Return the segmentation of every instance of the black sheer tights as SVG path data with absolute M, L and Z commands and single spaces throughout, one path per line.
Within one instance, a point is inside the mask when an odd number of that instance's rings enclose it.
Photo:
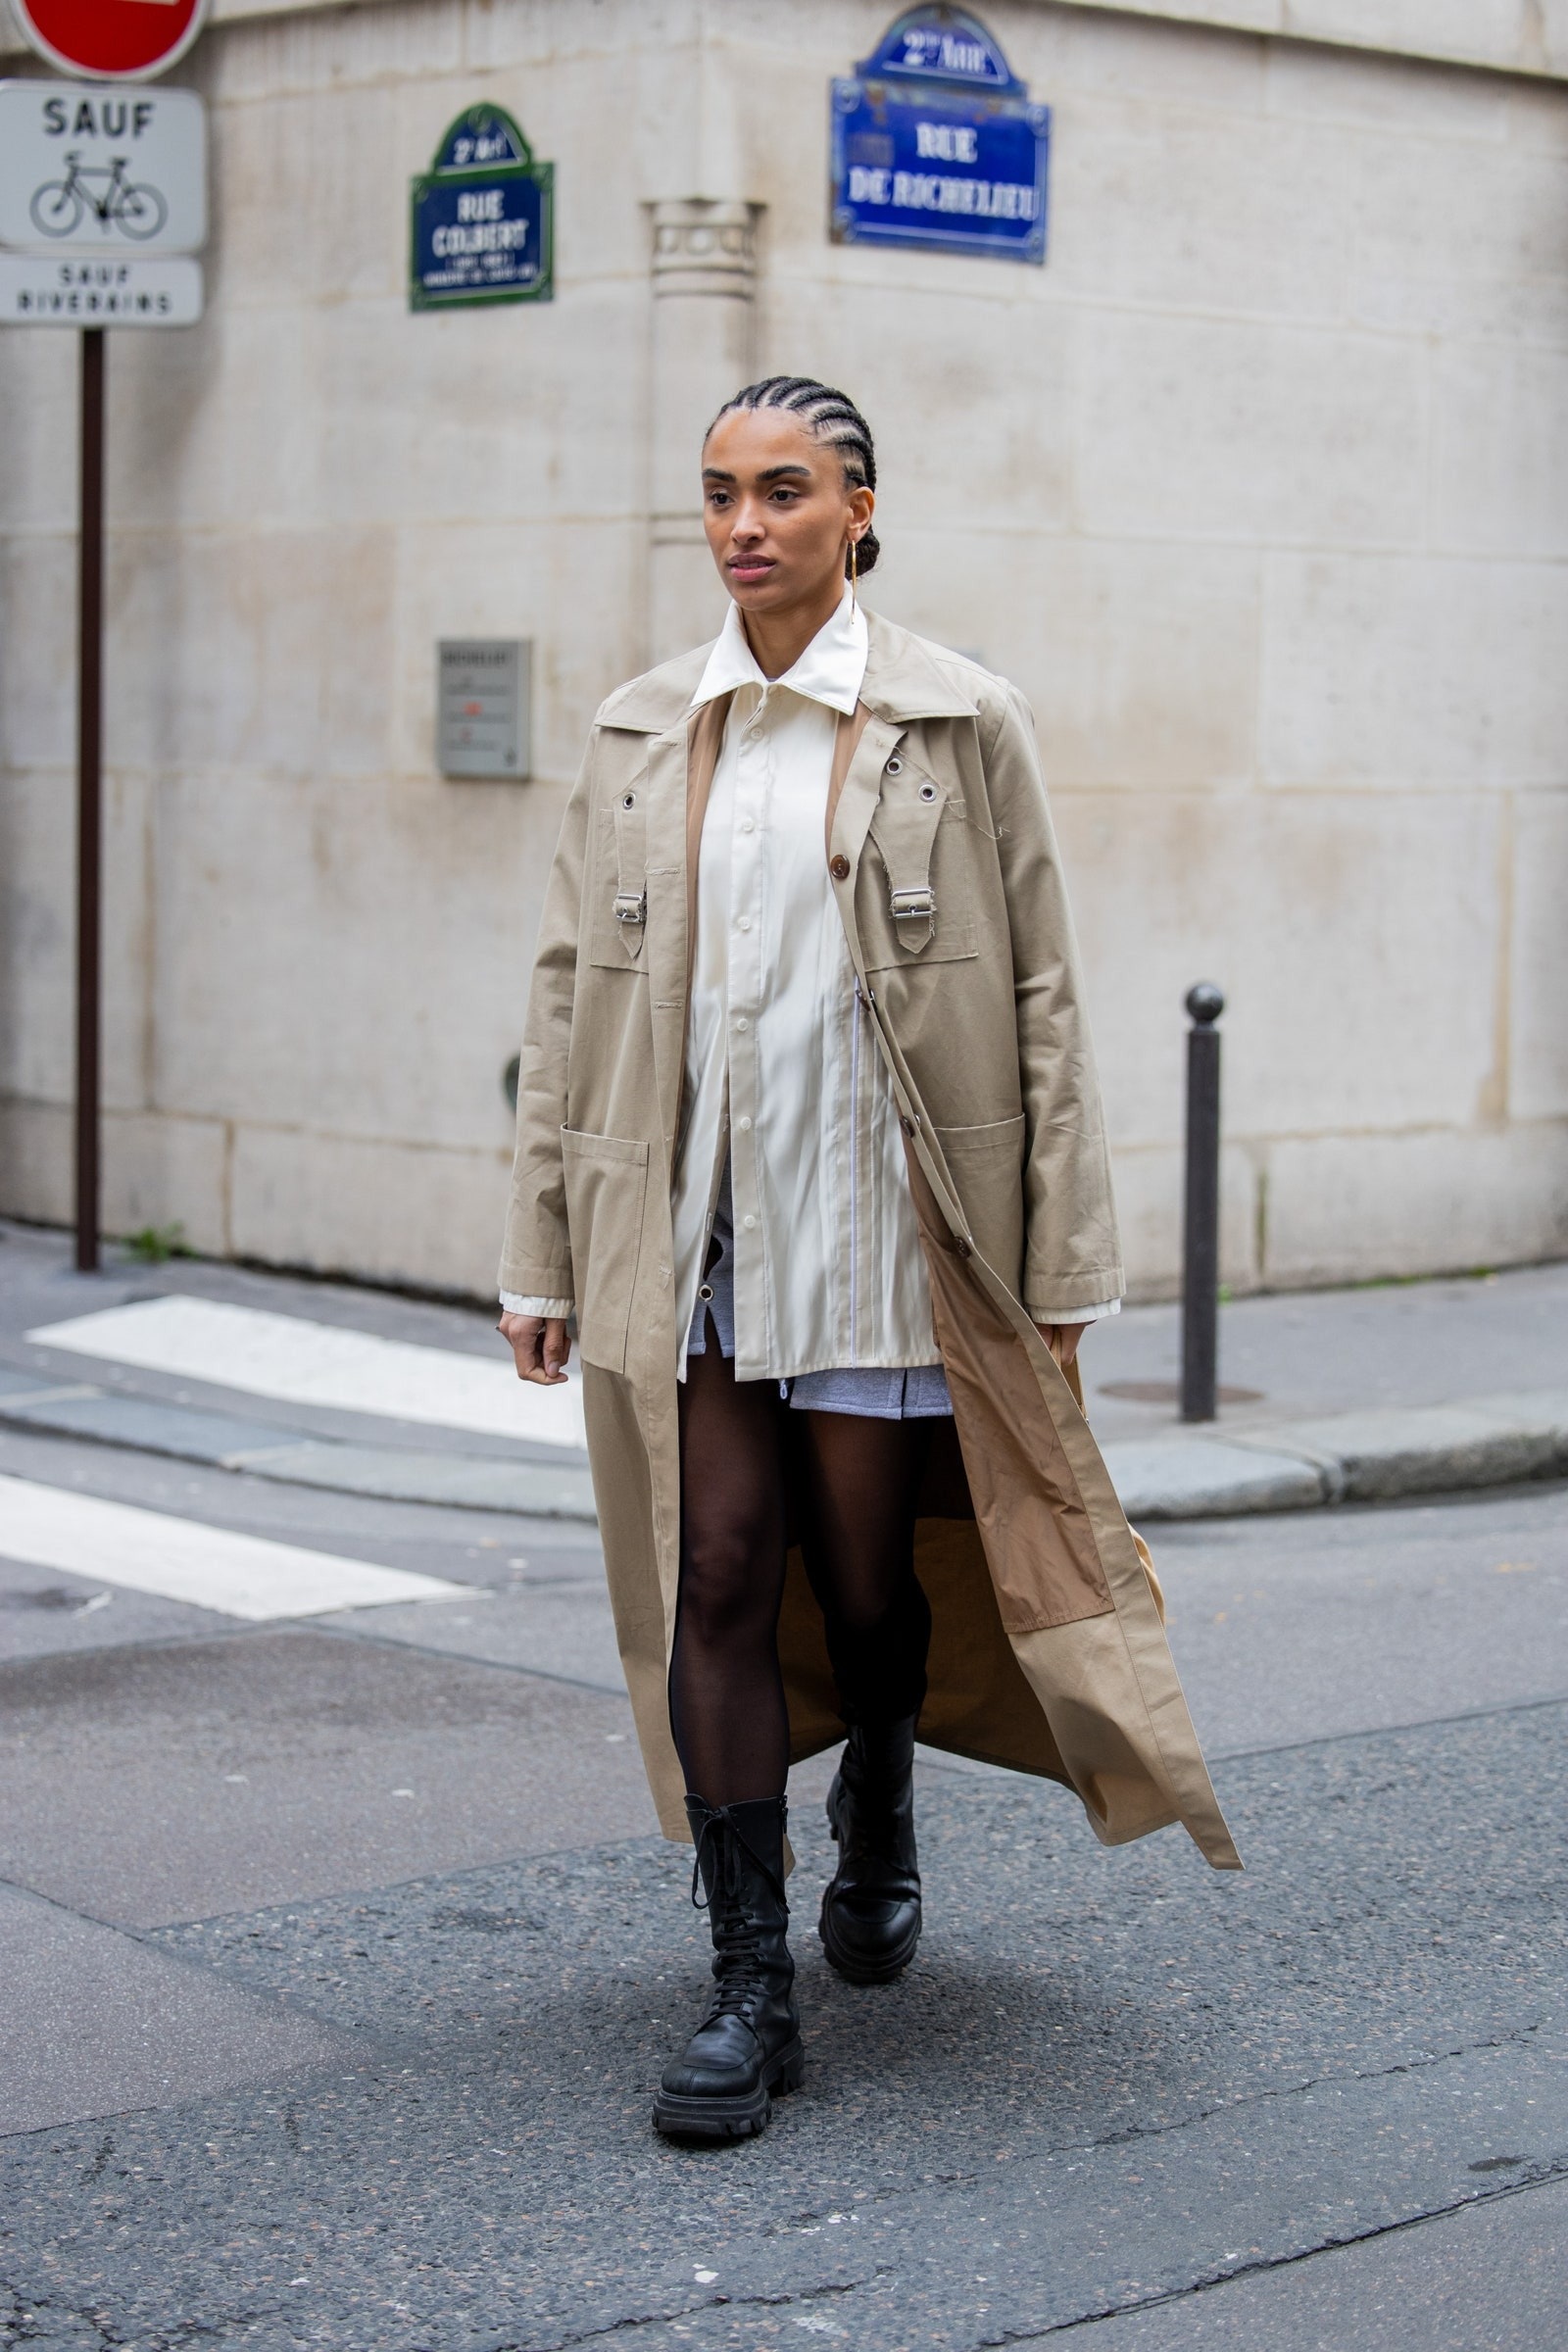
M 709 1324 L 707 1352 L 691 1356 L 680 1396 L 681 1547 L 677 1620 L 670 1673 L 671 1727 L 688 1788 L 713 1806 L 777 1795 L 783 1791 L 788 1762 L 788 1727 L 776 1641 L 785 1560 L 782 1430 L 776 1383 L 737 1383 Z
M 718 1805 L 778 1795 L 786 1784 L 789 1731 L 776 1639 L 785 1569 L 787 1469 L 798 1477 L 806 1553 L 847 1721 L 898 1721 L 917 1711 L 924 1693 L 930 1612 L 911 1568 L 922 1424 L 789 1410 L 770 1381 L 737 1382 L 710 1328 L 707 1353 L 690 1357 L 680 1401 L 682 1541 L 677 1624 L 670 1677 L 671 1723 L 688 1788 Z

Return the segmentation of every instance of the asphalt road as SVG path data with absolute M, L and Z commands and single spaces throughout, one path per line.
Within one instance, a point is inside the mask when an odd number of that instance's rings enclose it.
M 889 2352 L 1065 2339 L 1102 2351 L 1535 2351 L 1568 2332 L 1568 2006 L 1564 1953 L 1563 1725 L 1568 1687 L 1568 1496 L 1543 1487 L 1473 1501 L 1161 1530 L 1173 1642 L 1250 1870 L 1217 1877 L 1176 1832 L 1106 1853 L 1059 1789 L 931 1760 L 920 1792 L 929 1926 L 916 1966 L 893 1988 L 852 1990 L 825 1970 L 811 1924 L 825 1862 L 821 1759 L 797 1775 L 798 1928 L 809 2073 L 761 2141 L 714 2154 L 666 2147 L 648 2129 L 651 2086 L 697 2004 L 705 1957 L 681 1855 L 654 1836 L 589 1531 L 300 1491 L 52 1438 L 0 1436 L 0 1471 L 459 1582 L 473 1597 L 261 1626 L 21 1563 L 0 1569 L 0 2343 L 76 2352 L 342 2346 L 358 2352 L 540 2352 L 574 2345 L 754 2347 L 825 2339 Z

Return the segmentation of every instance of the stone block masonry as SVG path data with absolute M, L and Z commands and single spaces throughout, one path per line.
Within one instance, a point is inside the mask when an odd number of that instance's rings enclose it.
M 202 326 L 111 345 L 106 1210 L 120 1230 L 178 1220 L 211 1252 L 485 1293 L 511 1149 L 505 1094 L 554 833 L 595 704 L 619 679 L 716 626 L 720 595 L 700 537 L 695 453 L 710 411 L 745 374 L 797 368 L 848 385 L 874 423 L 883 466 L 877 606 L 1014 678 L 1035 708 L 1086 951 L 1134 1288 L 1159 1296 L 1177 1279 L 1184 988 L 1200 975 L 1225 984 L 1225 1272 L 1236 1289 L 1529 1260 L 1568 1250 L 1568 479 L 1558 432 L 1568 369 L 1568 14 L 1514 0 L 1459 11 L 1344 0 L 998 0 L 981 12 L 1054 122 L 1047 266 L 830 246 L 826 231 L 827 81 L 875 46 L 893 0 L 573 5 L 573 0 L 223 0 L 180 74 L 212 104 L 215 238 Z M 0 340 L 0 1209 L 59 1221 L 69 1214 L 75 339 L 28 329 Z M 456 113 L 486 97 L 510 109 L 557 172 L 557 300 L 534 308 L 414 318 L 405 297 L 408 185 Z M 463 634 L 535 641 L 535 783 L 443 783 L 433 762 L 434 642 Z

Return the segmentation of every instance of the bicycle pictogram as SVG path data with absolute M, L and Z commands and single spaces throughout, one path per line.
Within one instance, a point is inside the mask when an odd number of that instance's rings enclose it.
M 91 214 L 102 227 L 116 226 L 125 237 L 140 242 L 154 238 L 168 221 L 168 204 L 162 193 L 150 184 L 129 182 L 124 176 L 128 158 L 112 158 L 109 166 L 82 166 L 79 151 L 66 154 L 67 177 L 38 187 L 29 205 L 30 218 L 40 232 L 49 237 L 70 237 Z M 88 183 L 107 182 L 100 194 Z

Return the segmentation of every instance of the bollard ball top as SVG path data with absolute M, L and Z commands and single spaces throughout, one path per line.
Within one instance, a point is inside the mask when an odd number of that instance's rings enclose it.
M 1206 1028 L 1217 1020 L 1225 1008 L 1225 1001 L 1222 991 L 1212 982 L 1200 982 L 1191 988 L 1185 997 L 1185 1005 L 1194 1023 Z

